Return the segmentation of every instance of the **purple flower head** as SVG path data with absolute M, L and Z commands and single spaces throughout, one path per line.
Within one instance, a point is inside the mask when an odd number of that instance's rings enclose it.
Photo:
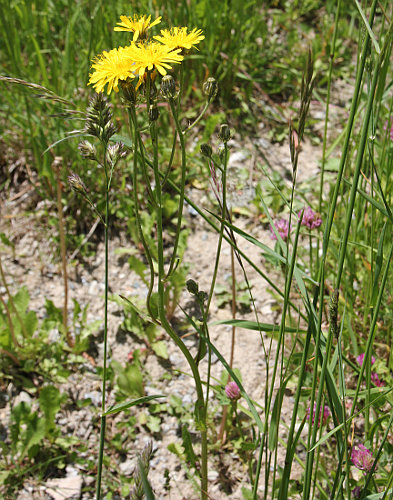
M 391 123 L 390 132 L 390 138 L 392 142 L 393 140 L 393 123 Z M 389 125 L 388 121 L 386 121 L 384 127 L 385 132 L 388 128 L 388 124 Z
M 359 365 L 362 366 L 364 360 L 365 354 L 366 353 L 363 353 L 358 356 L 357 357 L 356 359 Z M 373 365 L 375 363 L 376 359 L 374 356 L 371 356 L 371 365 Z
M 287 240 L 289 231 L 289 223 L 287 220 L 283 219 L 279 219 L 279 220 L 274 222 L 274 225 L 277 231 L 281 237 L 284 241 Z M 271 233 L 271 237 L 273 240 L 277 240 L 277 237 L 273 230 L 272 226 L 270 226 Z
M 375 385 L 375 386 L 379 387 L 383 387 L 385 384 L 384 382 L 380 380 L 377 373 L 376 372 L 372 372 L 371 375 L 371 380 Z
M 300 210 L 298 214 L 299 218 L 303 215 L 301 225 L 305 226 L 309 229 L 311 230 L 312 229 L 317 228 L 322 225 L 322 221 L 321 217 L 308 206 L 304 209 Z
M 360 486 L 356 486 L 352 491 L 352 497 L 356 499 L 360 498 L 362 492 L 362 488 Z
M 372 468 L 374 461 L 373 455 L 370 450 L 365 447 L 364 445 L 360 444 L 352 448 L 351 459 L 352 463 L 359 469 L 364 471 L 366 473 L 370 472 Z
M 240 398 L 241 392 L 240 394 L 240 390 L 236 382 L 232 381 L 228 383 L 225 388 L 225 392 L 228 398 L 234 401 Z
M 318 425 L 320 425 L 321 419 L 321 415 L 322 417 L 322 425 L 326 424 L 328 419 L 331 415 L 330 409 L 326 404 L 323 408 L 321 407 L 320 411 L 320 415 L 318 421 Z M 314 424 L 316 408 L 316 403 L 314 403 L 314 408 L 313 412 L 312 423 Z M 308 408 L 307 411 L 307 418 L 309 421 L 310 417 L 310 408 Z

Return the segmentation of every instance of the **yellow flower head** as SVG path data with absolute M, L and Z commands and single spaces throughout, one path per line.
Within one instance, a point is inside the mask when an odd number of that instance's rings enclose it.
M 187 33 L 188 27 L 175 27 L 170 30 L 167 29 L 161 30 L 161 36 L 155 36 L 154 38 L 165 45 L 173 49 L 176 48 L 181 48 L 190 49 L 198 43 L 205 38 L 201 30 L 194 28 L 191 32 Z
M 138 87 L 140 85 L 146 72 L 156 69 L 161 75 L 165 75 L 168 72 L 165 70 L 173 68 L 170 64 L 176 63 L 178 64 L 183 60 L 183 56 L 179 54 L 181 49 L 172 50 L 168 46 L 162 45 L 156 42 L 152 42 L 147 44 L 136 44 L 132 43 L 126 50 L 129 56 L 135 63 L 134 69 L 139 75 Z
M 102 92 L 106 84 L 108 84 L 107 91 L 108 96 L 111 93 L 112 89 L 118 92 L 118 87 L 119 81 L 124 81 L 128 78 L 135 78 L 135 68 L 134 63 L 128 54 L 127 49 L 120 47 L 109 52 L 105 51 L 93 60 L 92 69 L 96 70 L 91 75 L 88 83 L 93 85 L 97 93 Z
M 161 21 L 161 16 L 151 23 L 150 24 L 151 16 L 146 17 L 146 16 L 139 17 L 136 15 L 134 15 L 134 19 L 128 16 L 120 16 L 121 22 L 113 29 L 116 31 L 130 31 L 134 33 L 133 38 L 134 43 L 138 38 L 142 40 L 146 38 L 146 33 L 148 29 L 160 23 Z

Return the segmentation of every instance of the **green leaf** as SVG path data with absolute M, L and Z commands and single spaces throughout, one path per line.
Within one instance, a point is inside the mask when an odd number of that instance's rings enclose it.
M 142 261 L 135 256 L 131 255 L 128 260 L 130 267 L 130 269 L 134 271 L 142 280 L 146 285 L 148 283 L 147 282 L 145 274 L 147 267 Z
M 182 443 L 184 448 L 184 452 L 186 456 L 188 462 L 195 468 L 197 468 L 197 465 L 198 459 L 193 449 L 192 442 L 190 434 L 186 425 L 182 425 Z
M 21 459 L 37 445 L 41 443 L 45 437 L 46 431 L 45 421 L 38 416 L 36 412 L 30 415 L 26 423 L 26 430 L 24 433 L 22 441 L 23 446 L 21 452 Z
M 252 490 L 244 487 L 241 488 L 242 495 L 244 500 L 253 500 L 254 498 Z
M 25 330 L 30 337 L 32 337 L 38 326 L 38 320 L 35 312 L 34 311 L 30 311 L 24 316 L 23 321 L 25 328 Z
M 133 143 L 130 137 L 124 136 L 120 134 L 115 134 L 111 137 L 110 141 L 115 143 L 117 142 L 121 142 L 127 147 L 133 149 Z
M 168 451 L 175 454 L 176 455 L 180 458 L 182 458 L 184 455 L 184 450 L 183 446 L 179 443 L 170 443 L 167 447 Z
M 25 312 L 28 306 L 30 300 L 29 293 L 26 286 L 22 286 L 20 290 L 17 292 L 13 298 L 13 300 L 15 307 L 20 314 L 26 313 Z
M 122 403 L 114 406 L 112 406 L 104 413 L 101 415 L 106 416 L 111 415 L 127 409 L 134 406 L 144 404 L 152 400 L 160 398 L 164 398 L 167 396 L 163 395 L 154 395 L 150 396 L 145 396 L 126 403 Z
M 6 233 L 1 232 L 0 235 L 0 240 L 3 244 L 12 248 L 16 247 L 15 246 L 7 237 L 5 234 Z
M 270 332 L 278 332 L 281 326 L 265 323 L 259 323 L 254 321 L 246 320 L 230 319 L 232 320 L 222 320 L 211 323 L 211 325 L 216 325 L 223 324 L 237 327 L 247 329 L 259 331 Z M 298 328 L 290 327 L 286 325 L 284 330 L 289 333 L 307 333 L 303 330 Z
M 158 356 L 164 359 L 168 359 L 168 353 L 166 345 L 167 344 L 163 341 L 158 341 L 151 344 L 152 349 L 155 353 Z
M 282 404 L 285 390 L 288 378 L 280 387 L 276 395 L 272 412 L 271 420 L 269 430 L 268 444 L 269 450 L 273 452 L 276 449 L 279 431 L 278 432 L 279 427 Z
M 160 432 L 161 419 L 160 418 L 155 416 L 149 415 L 147 419 L 146 425 L 148 428 L 152 433 L 156 433 Z
M 117 381 L 118 386 L 120 390 L 124 393 L 128 395 L 135 396 L 143 396 L 144 392 L 143 383 L 143 376 L 141 370 L 135 364 L 131 364 L 120 370 Z
M 39 398 L 40 408 L 44 415 L 45 421 L 45 427 L 46 431 L 54 427 L 55 423 L 55 417 L 60 408 L 61 401 L 61 397 L 59 389 L 52 385 L 42 388 L 39 394 Z

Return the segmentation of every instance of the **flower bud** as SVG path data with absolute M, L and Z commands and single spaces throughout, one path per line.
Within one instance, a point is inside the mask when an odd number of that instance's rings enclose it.
M 152 122 L 156 121 L 158 119 L 159 115 L 159 110 L 156 104 L 152 104 L 154 105 L 150 105 L 149 110 L 149 121 Z
M 201 144 L 200 148 L 202 155 L 208 158 L 211 158 L 212 154 L 212 148 L 209 144 L 205 143 Z
M 137 96 L 136 91 L 131 79 L 129 78 L 125 81 L 120 81 L 119 84 L 122 90 L 123 94 L 125 100 L 129 102 L 133 105 L 135 105 Z
M 218 146 L 217 153 L 219 157 L 221 162 L 224 163 L 225 157 L 224 159 L 225 153 L 226 148 L 225 148 L 224 144 L 221 144 Z
M 228 125 L 229 124 L 222 124 L 220 128 L 219 137 L 224 143 L 228 142 L 230 140 L 231 136 L 230 129 Z
M 89 141 L 85 140 L 80 143 L 79 142 L 78 148 L 83 158 L 91 160 L 97 160 L 96 155 L 96 150 L 95 146 L 90 143 Z
M 197 298 L 199 302 L 203 304 L 203 303 L 207 301 L 208 297 L 208 296 L 207 292 L 203 291 L 199 291 L 197 295 Z
M 186 285 L 188 292 L 193 295 L 197 295 L 198 293 L 199 288 L 197 283 L 194 280 L 190 279 L 188 281 L 187 279 Z
M 84 194 L 87 190 L 83 182 L 80 177 L 76 174 L 72 172 L 70 176 L 68 176 L 68 181 L 70 186 L 72 190 L 78 193 Z
M 210 100 L 215 98 L 218 92 L 218 85 L 216 79 L 212 77 L 209 77 L 203 84 L 203 92 L 208 98 Z
M 162 96 L 166 99 L 172 99 L 176 97 L 176 86 L 174 78 L 170 75 L 166 75 L 162 78 L 161 83 L 161 92 Z

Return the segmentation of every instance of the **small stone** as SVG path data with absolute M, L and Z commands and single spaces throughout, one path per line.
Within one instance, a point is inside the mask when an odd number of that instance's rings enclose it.
M 23 391 L 16 396 L 14 402 L 14 406 L 18 405 L 18 404 L 23 402 L 30 406 L 32 402 L 32 399 L 29 394 Z
M 136 463 L 135 459 L 129 459 L 124 462 L 121 463 L 119 467 L 121 473 L 126 476 L 131 476 L 134 471 L 136 464 Z
M 82 484 L 82 478 L 79 476 L 71 476 L 67 477 L 49 480 L 46 484 L 46 492 L 51 496 L 53 500 L 76 499 L 80 499 Z
M 214 471 L 215 470 L 210 470 L 208 473 L 208 479 L 209 481 L 213 481 L 217 480 L 217 479 L 219 476 L 218 472 Z

